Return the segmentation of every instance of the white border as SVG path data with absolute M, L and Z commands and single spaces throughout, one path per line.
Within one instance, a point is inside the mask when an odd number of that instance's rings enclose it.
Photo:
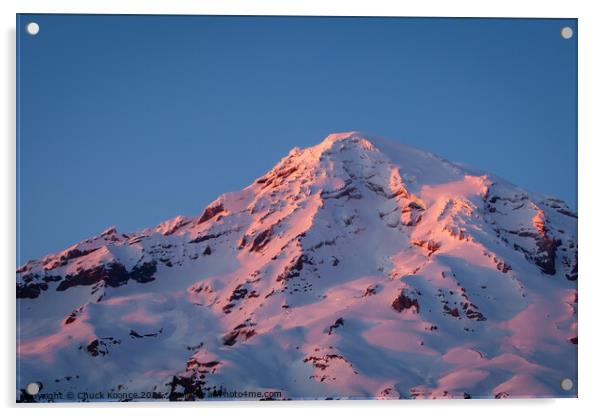
M 243 411 L 247 414 L 294 414 L 343 412 L 354 414 L 363 414 L 370 411 L 386 414 L 408 412 L 424 414 L 471 414 L 506 415 L 510 412 L 531 411 L 563 416 L 586 413 L 597 407 L 601 374 L 602 337 L 600 332 L 602 277 L 597 259 L 597 245 L 602 237 L 598 211 L 602 210 L 601 187 L 597 180 L 602 179 L 600 150 L 602 110 L 599 105 L 602 70 L 601 57 L 602 20 L 595 1 L 543 1 L 511 0 L 499 1 L 449 0 L 410 2 L 378 0 L 363 1 L 351 0 L 204 0 L 191 1 L 181 0 L 44 0 L 18 1 L 4 0 L 0 3 L 3 34 L 1 67 L 4 98 L 0 102 L 3 133 L 0 164 L 3 237 L 0 241 L 0 263 L 2 267 L 3 325 L 1 349 L 3 375 L 0 387 L 3 407 L 9 407 L 8 412 L 32 412 L 32 407 L 14 406 L 15 364 L 15 306 L 14 289 L 15 247 L 15 13 L 102 13 L 139 14 L 225 14 L 389 16 L 548 17 L 579 18 L 579 240 L 580 245 L 579 316 L 579 399 L 518 400 L 498 401 L 488 400 L 413 402 L 369 402 L 219 403 L 172 404 L 90 405 L 54 405 L 41 408 L 48 414 L 80 414 L 83 406 L 93 414 L 105 413 L 109 410 L 148 415 L 171 413 L 175 410 L 193 414 L 205 413 L 230 414 Z

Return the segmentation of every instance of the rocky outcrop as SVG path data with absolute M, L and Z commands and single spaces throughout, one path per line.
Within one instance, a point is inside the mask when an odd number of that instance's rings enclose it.
M 239 325 L 234 328 L 222 338 L 223 344 L 226 346 L 234 346 L 238 342 L 247 340 L 256 334 L 254 327 L 257 325 L 248 318 L 246 321 Z
M 328 333 L 330 335 L 332 334 L 333 330 L 338 328 L 344 325 L 344 321 L 342 317 L 336 320 L 334 324 L 329 326 Z
M 398 296 L 394 299 L 391 305 L 394 310 L 401 313 L 405 310 L 409 310 L 413 308 L 417 314 L 421 310 L 417 298 L 411 298 L 405 294 L 405 290 L 402 290 Z
M 23 299 L 34 299 L 38 297 L 42 292 L 48 289 L 48 283 L 17 283 L 16 290 L 16 297 Z
M 113 287 L 117 287 L 126 284 L 130 279 L 140 283 L 144 283 L 152 281 L 157 270 L 156 262 L 153 261 L 134 266 L 130 272 L 122 265 L 118 263 L 113 263 L 96 267 L 91 269 L 85 269 L 74 275 L 66 275 L 57 287 L 56 291 L 64 291 L 75 286 L 90 286 L 102 281 L 107 285 Z
M 117 287 L 126 284 L 130 279 L 140 283 L 146 283 L 154 280 L 154 275 L 157 271 L 156 262 L 152 261 L 140 264 L 135 266 L 129 272 L 122 264 L 116 263 L 111 263 L 87 269 L 83 269 L 74 274 L 67 274 L 63 277 L 50 275 L 42 276 L 36 275 L 23 278 L 23 282 L 17 283 L 17 298 L 28 298 L 33 299 L 38 297 L 44 291 L 48 290 L 49 286 L 47 282 L 59 282 L 56 288 L 57 291 L 64 291 L 75 286 L 92 286 L 102 282 L 107 285 L 113 287 Z
M 276 281 L 286 281 L 298 277 L 303 269 L 304 265 L 313 263 L 306 254 L 302 254 L 293 259 L 290 264 L 286 266 L 282 273 L 278 275 Z
M 519 193 L 510 193 L 507 188 L 493 183 L 484 195 L 484 204 L 485 218 L 493 228 L 500 239 L 517 251 L 521 252 L 527 260 L 537 266 L 543 274 L 554 276 L 558 270 L 558 253 L 561 248 L 565 252 L 572 251 L 576 252 L 576 246 L 570 241 L 565 245 L 560 233 L 554 228 L 548 225 L 549 220 L 548 216 L 557 213 L 566 216 L 568 208 L 560 200 L 546 199 L 536 203 L 525 194 Z M 562 256 L 562 267 L 566 276 L 569 281 L 578 277 L 570 271 L 577 266 L 569 254 Z M 515 215 L 519 218 L 524 217 L 531 217 L 531 222 L 518 226 L 508 223 L 508 215 Z M 567 215 L 571 218 L 576 218 L 576 215 Z M 504 270 L 503 264 L 500 270 Z
M 199 218 L 197 224 L 201 224 L 213 218 L 217 215 L 224 212 L 225 210 L 223 203 L 219 202 L 212 204 L 205 208 L 205 209 Z
M 101 338 L 95 339 L 88 344 L 85 349 L 88 354 L 93 357 L 96 357 L 108 355 L 110 351 L 110 347 L 121 344 L 121 340 L 110 337 Z

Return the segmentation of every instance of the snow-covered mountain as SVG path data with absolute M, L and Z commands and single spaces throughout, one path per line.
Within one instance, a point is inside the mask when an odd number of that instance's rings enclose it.
M 220 398 L 258 399 L 251 392 L 262 392 L 276 399 L 352 398 L 447 398 L 576 396 L 576 389 L 561 390 L 561 379 L 577 377 L 577 217 L 562 201 L 529 193 L 497 177 L 453 164 L 432 154 L 403 145 L 351 132 L 331 135 L 314 147 L 293 150 L 271 170 L 242 191 L 222 195 L 196 217 L 177 217 L 152 228 L 125 235 L 113 228 L 63 251 L 22 265 L 18 271 L 18 397 L 31 400 L 22 390 L 33 380 L 44 386 L 36 400 L 184 400 Z

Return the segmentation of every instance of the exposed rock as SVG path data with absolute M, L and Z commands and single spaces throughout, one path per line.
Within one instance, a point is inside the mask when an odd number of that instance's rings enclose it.
M 393 309 L 397 311 L 397 312 L 401 312 L 407 309 L 415 308 L 416 313 L 420 312 L 419 311 L 419 304 L 417 299 L 413 299 L 405 295 L 404 290 L 402 290 L 398 296 L 394 300 L 392 304 Z
M 95 248 L 87 250 L 81 250 L 78 248 L 74 248 L 69 250 L 68 250 L 62 254 L 59 258 L 54 260 L 50 263 L 45 263 L 44 269 L 48 271 L 67 265 L 70 260 L 81 257 L 85 256 L 99 249 L 100 248 Z
M 422 213 L 425 209 L 425 207 L 415 201 L 410 201 L 402 210 L 401 217 L 401 221 L 403 225 L 408 226 L 415 226 L 421 221 L 422 217 Z
M 493 258 L 493 259 L 496 264 L 497 269 L 503 273 L 507 273 L 508 271 L 512 270 L 511 266 L 496 257 Z
M 343 318 L 338 318 L 333 325 L 330 325 L 328 332 L 329 336 L 330 334 L 331 336 L 333 329 L 339 328 L 339 327 L 344 325 L 344 321 Z
M 355 199 L 362 199 L 362 195 L 358 188 L 354 186 L 347 186 L 347 185 L 340 190 L 334 191 L 322 191 L 321 196 L 323 200 L 332 199 L 339 199 L 346 198 L 346 200 Z
M 480 312 L 476 310 L 469 308 L 465 310 L 465 314 L 469 319 L 479 321 L 485 321 L 486 319 L 484 315 Z M 471 306 L 474 307 L 474 305 Z
M 412 243 L 415 246 L 420 247 L 426 249 L 427 253 L 429 257 L 441 248 L 441 243 L 435 241 L 431 239 L 427 240 L 413 240 Z
M 76 321 L 77 317 L 80 315 L 83 310 L 83 307 L 79 307 L 71 312 L 65 320 L 63 324 L 68 325 Z
M 216 216 L 216 215 L 225 211 L 224 205 L 220 201 L 219 203 L 215 203 L 206 207 L 199 219 L 197 223 L 197 224 L 201 224 L 207 221 Z
M 539 250 L 537 254 L 533 258 L 536 265 L 546 274 L 552 275 L 556 274 L 556 268 L 555 264 L 556 256 L 557 243 L 555 239 L 546 236 L 540 239 L 536 244 Z
M 200 235 L 193 239 L 188 242 L 192 244 L 203 242 L 212 239 L 216 239 L 227 233 L 228 232 L 221 232 L 223 233 L 213 234 L 208 234 Z
M 87 353 L 93 357 L 103 356 L 109 354 L 109 349 L 111 345 L 117 345 L 121 344 L 121 340 L 110 337 L 106 337 L 104 338 L 96 339 L 90 342 L 86 348 Z
M 168 396 L 169 401 L 191 401 L 205 398 L 204 386 L 206 383 L 203 378 L 190 376 L 173 376 L 172 381 L 166 385 L 170 388 Z
M 311 378 L 319 379 L 317 381 L 324 382 L 335 379 L 337 378 L 329 374 L 325 371 L 330 367 L 331 363 L 337 361 L 345 363 L 353 372 L 355 375 L 357 372 L 345 357 L 340 354 L 334 353 L 328 353 L 323 355 L 314 355 L 306 357 L 303 361 L 306 363 L 311 363 L 317 371 Z
M 451 316 L 458 318 L 460 315 L 458 308 L 450 308 L 449 306 L 445 305 L 444 306 L 444 311 L 445 313 L 450 315 Z
M 247 295 L 248 291 L 248 289 L 243 287 L 242 283 L 236 287 L 232 293 L 229 299 L 231 301 L 242 299 Z
M 295 258 L 285 269 L 277 278 L 276 281 L 285 281 L 299 276 L 303 268 L 304 264 L 312 264 L 307 255 L 303 254 Z
M 16 290 L 16 298 L 24 298 L 33 299 L 38 297 L 42 291 L 48 290 L 48 283 L 17 283 Z
M 227 346 L 234 346 L 238 342 L 247 340 L 256 334 L 256 330 L 252 328 L 257 325 L 249 320 L 246 320 L 245 322 L 237 326 L 231 331 L 222 338 L 223 344 Z
M 56 291 L 64 291 L 73 286 L 88 286 L 103 281 L 109 286 L 113 287 L 117 287 L 127 283 L 130 279 L 141 283 L 145 283 L 154 280 L 154 275 L 157 271 L 156 262 L 152 261 L 135 266 L 129 273 L 124 266 L 118 263 L 112 263 L 89 269 L 85 269 L 74 275 L 66 275 L 57 287 Z
M 265 230 L 264 230 L 257 235 L 253 240 L 252 244 L 250 248 L 250 251 L 255 252 L 259 251 L 269 243 L 271 235 L 272 235 L 272 229 L 271 227 Z
M 143 338 L 150 337 L 155 338 L 162 334 L 163 332 L 163 328 L 162 328 L 158 331 L 153 333 L 141 334 L 134 330 L 130 330 L 129 335 L 132 338 Z
M 380 287 L 378 284 L 374 284 L 367 287 L 362 297 L 366 297 L 374 295 L 376 295 Z
M 578 256 L 576 251 L 575 253 L 575 257 L 574 261 L 573 266 L 570 271 L 570 272 L 565 275 L 566 278 L 571 281 L 576 281 L 578 277 Z

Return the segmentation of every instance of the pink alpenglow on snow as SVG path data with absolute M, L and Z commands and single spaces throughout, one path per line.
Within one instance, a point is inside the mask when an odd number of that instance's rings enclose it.
M 294 149 L 272 169 L 243 190 L 222 195 L 195 217 L 178 216 L 153 228 L 125 234 L 113 228 L 60 252 L 25 264 L 18 269 L 17 292 L 19 313 L 17 393 L 20 401 L 43 400 L 26 394 L 25 385 L 38 381 L 46 392 L 112 391 L 122 393 L 153 392 L 133 400 L 216 400 L 215 391 L 280 391 L 279 399 L 371 398 L 385 399 L 436 398 L 575 397 L 577 393 L 577 216 L 562 201 L 528 192 L 495 176 L 453 164 L 425 151 L 352 132 L 333 134 L 314 147 Z M 560 388 L 565 377 L 575 382 L 570 392 Z M 123 400 L 122 395 L 103 400 Z

